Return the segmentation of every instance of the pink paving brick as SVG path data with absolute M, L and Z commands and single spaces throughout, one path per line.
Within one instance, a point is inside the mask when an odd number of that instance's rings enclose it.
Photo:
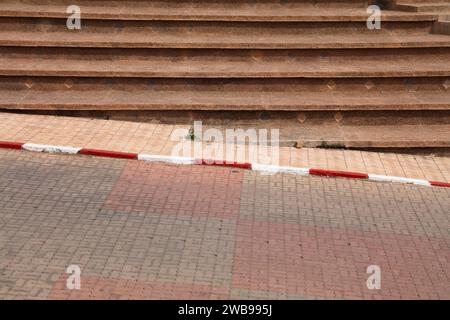
M 422 236 L 415 236 L 344 230 L 260 221 L 241 220 L 238 225 L 232 287 L 253 290 L 288 292 L 288 294 L 312 297 L 339 298 L 395 298 L 422 299 L 433 298 L 450 299 L 450 240 Z M 365 269 L 370 265 L 381 266 L 382 286 L 381 290 L 368 290 L 366 284 L 368 276 Z
M 193 166 L 179 166 L 131 161 L 129 161 L 124 169 L 117 183 L 108 198 L 105 205 L 107 208 L 126 211 L 195 216 L 204 216 L 220 218 L 236 218 L 239 210 L 241 186 L 243 177 L 243 171 L 238 169 L 232 171 L 228 168 Z

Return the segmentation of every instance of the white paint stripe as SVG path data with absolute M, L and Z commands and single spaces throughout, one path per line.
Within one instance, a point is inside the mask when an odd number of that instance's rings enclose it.
M 176 164 L 194 164 L 196 159 L 184 157 L 177 157 L 169 156 L 155 155 L 139 154 L 138 156 L 138 160 L 153 162 L 164 162 Z
M 56 153 L 76 154 L 77 153 L 82 149 L 80 148 L 79 148 L 64 146 L 42 145 L 40 144 L 27 143 L 23 145 L 22 144 L 22 148 L 29 151 L 39 152 Z
M 282 166 L 267 165 L 261 164 L 254 164 L 253 163 L 252 168 L 254 171 L 258 171 L 274 173 L 288 173 L 302 175 L 307 175 L 309 174 L 309 170 L 310 169 L 306 168 L 286 167 Z
M 280 171 L 280 167 L 278 166 L 271 165 L 257 164 L 253 164 L 252 166 L 252 170 L 255 171 L 260 171 L 267 172 L 276 173 Z
M 413 184 L 427 186 L 431 186 L 430 182 L 426 180 L 418 179 L 406 178 L 402 177 L 388 176 L 381 175 L 369 174 L 369 180 L 379 181 L 394 182 L 410 184 Z

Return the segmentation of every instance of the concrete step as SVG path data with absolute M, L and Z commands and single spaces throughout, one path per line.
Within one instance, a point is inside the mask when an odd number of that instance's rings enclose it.
M 415 12 L 421 12 L 419 13 L 429 12 L 442 14 L 446 12 L 450 14 L 450 1 L 421 1 L 406 0 L 402 1 L 398 1 L 396 4 L 395 9 L 400 11 Z
M 450 139 L 448 134 L 450 131 L 450 125 L 416 124 L 418 125 L 377 125 L 347 126 L 335 127 L 335 130 L 330 130 L 329 133 L 325 133 L 327 127 L 322 125 L 308 128 L 304 134 L 305 136 L 297 140 L 297 146 L 310 147 L 337 148 L 450 148 Z M 336 137 L 330 137 L 330 132 L 334 132 Z M 325 138 L 318 139 L 322 134 Z
M 429 78 L 315 79 L 209 79 L 205 80 L 175 79 L 154 79 L 124 78 L 111 80 L 95 78 L 0 77 L 0 109 L 46 110 L 164 110 L 255 111 L 261 110 L 280 111 L 300 111 L 411 110 L 450 110 L 450 78 Z
M 383 22 L 381 30 L 369 30 L 364 22 L 315 22 L 311 23 L 299 22 L 294 23 L 224 22 L 130 21 L 84 20 L 82 29 L 78 31 L 68 30 L 63 19 L 11 18 L 0 18 L 0 46 L 78 47 L 99 48 L 188 48 L 243 49 L 315 49 L 338 48 L 396 48 L 429 47 L 450 47 L 450 37 L 444 35 L 430 34 L 433 24 L 429 21 L 401 22 Z
M 450 34 L 450 19 L 447 21 L 443 21 L 445 20 L 435 22 L 435 23 L 433 26 L 433 33 L 437 34 L 441 34 L 449 36 Z
M 450 148 L 450 111 L 384 111 L 310 112 L 285 112 L 273 111 L 241 112 L 229 111 L 224 112 L 198 111 L 173 111 L 129 110 L 125 111 L 113 110 L 108 111 L 58 110 L 33 110 L 25 113 L 78 117 L 153 123 L 192 126 L 194 120 L 202 120 L 203 130 L 211 128 L 218 130 L 223 134 L 229 129 L 257 130 L 262 129 L 268 130 L 275 129 L 280 129 L 280 146 L 286 146 L 336 148 Z
M 368 16 L 367 11 L 368 1 L 277 1 L 75 1 L 35 1 L 3 0 L 0 4 L 0 17 L 37 17 L 68 18 L 67 7 L 74 4 L 78 5 L 81 9 L 83 19 L 140 20 L 219 21 L 342 21 L 366 21 Z M 385 11 L 382 16 L 383 21 L 436 20 L 438 16 L 427 13 L 412 14 L 405 12 Z
M 284 78 L 288 77 L 323 78 L 382 77 L 445 77 L 450 75 L 450 48 L 418 49 L 364 49 L 342 50 L 242 50 L 144 49 L 103 49 L 57 48 L 50 50 L 43 48 L 30 48 L 0 47 L 0 76 L 54 76 L 77 77 L 155 77 L 188 78 Z

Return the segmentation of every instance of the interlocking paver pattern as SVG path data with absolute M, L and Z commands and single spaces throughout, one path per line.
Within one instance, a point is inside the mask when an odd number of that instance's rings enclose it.
M 237 217 L 239 210 L 239 200 L 244 170 L 230 170 L 223 168 L 218 168 L 194 166 L 183 166 L 175 167 L 171 165 L 149 166 L 146 162 L 131 161 L 125 167 L 119 180 L 107 201 L 106 206 L 115 209 L 120 209 L 129 211 L 148 212 L 167 214 L 197 216 L 206 216 L 222 218 L 228 218 Z
M 326 299 L 340 298 L 353 299 L 407 299 L 450 298 L 450 189 L 409 185 L 282 174 L 270 175 L 230 168 L 174 165 L 92 157 L 43 154 L 12 150 L 0 150 L 0 297 L 4 299 Z M 368 290 L 366 268 L 371 264 L 380 265 L 382 273 L 382 290 Z M 66 289 L 66 267 L 73 264 L 81 266 L 81 290 Z

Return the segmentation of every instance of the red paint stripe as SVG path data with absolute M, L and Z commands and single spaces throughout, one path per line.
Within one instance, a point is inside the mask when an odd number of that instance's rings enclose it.
M 14 142 L 0 141 L 0 148 L 13 149 L 21 149 L 24 143 Z
M 433 186 L 442 187 L 449 187 L 450 189 L 450 183 L 439 182 L 431 181 L 430 180 L 430 184 Z
M 252 169 L 252 165 L 249 163 L 245 163 L 233 162 L 218 160 L 197 159 L 195 162 L 196 164 L 201 165 L 217 166 L 228 167 L 244 169 Z
M 333 177 L 342 177 L 349 178 L 364 179 L 368 179 L 368 174 L 362 173 L 353 172 L 339 171 L 328 170 L 318 169 L 310 169 L 309 172 L 312 175 L 322 176 Z
M 103 157 L 117 158 L 124 159 L 137 159 L 138 155 L 135 153 L 131 153 L 112 151 L 105 150 L 89 149 L 83 148 L 78 152 L 79 154 L 96 156 Z

